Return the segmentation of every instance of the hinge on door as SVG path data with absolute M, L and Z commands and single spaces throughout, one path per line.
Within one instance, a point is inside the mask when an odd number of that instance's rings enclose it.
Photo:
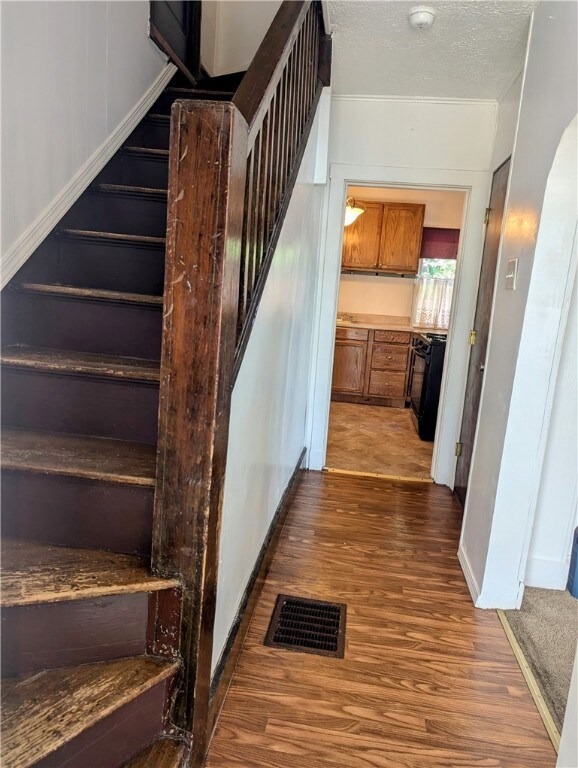
M 461 442 L 456 442 L 455 447 L 455 456 L 458 457 L 461 455 L 462 451 L 463 443 Z
M 487 207 L 485 211 L 484 222 L 485 226 L 486 225 L 489 223 L 491 208 Z
M 477 331 L 473 329 L 472 329 L 469 334 L 469 344 L 470 346 L 474 346 L 476 342 L 477 338 Z

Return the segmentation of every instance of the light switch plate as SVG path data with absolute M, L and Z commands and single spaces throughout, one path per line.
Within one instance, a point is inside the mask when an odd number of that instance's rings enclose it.
M 507 269 L 505 286 L 506 290 L 515 290 L 517 281 L 518 263 L 518 259 L 517 258 L 508 261 Z

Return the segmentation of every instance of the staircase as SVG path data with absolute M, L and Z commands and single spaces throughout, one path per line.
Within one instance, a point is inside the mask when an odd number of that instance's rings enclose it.
M 174 99 L 230 100 L 237 83 L 205 83 L 193 90 L 177 76 L 108 164 L 5 289 L 2 296 L 2 527 L 2 765 L 6 768 L 62 766 L 69 768 L 145 768 L 177 768 L 186 762 L 189 745 L 185 734 L 171 725 L 172 693 L 180 669 L 181 583 L 179 576 L 152 576 L 150 565 L 157 447 L 169 150 L 170 112 Z

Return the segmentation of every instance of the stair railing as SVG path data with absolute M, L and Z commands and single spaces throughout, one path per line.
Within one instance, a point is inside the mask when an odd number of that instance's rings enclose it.
M 183 612 L 180 650 L 184 666 L 174 694 L 173 724 L 192 739 L 193 765 L 202 765 L 214 720 L 215 707 L 209 708 L 220 527 L 228 437 L 231 392 L 253 325 L 323 86 L 329 84 L 331 41 L 325 34 L 319 1 L 284 1 L 231 102 L 177 101 L 172 107 L 167 235 L 156 492 L 153 533 L 153 570 L 162 575 L 179 575 L 183 584 Z

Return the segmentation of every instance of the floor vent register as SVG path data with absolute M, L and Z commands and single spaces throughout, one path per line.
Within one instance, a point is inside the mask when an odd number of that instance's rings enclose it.
M 333 657 L 343 658 L 345 649 L 346 605 L 279 594 L 265 640 L 265 646 L 275 647 Z

